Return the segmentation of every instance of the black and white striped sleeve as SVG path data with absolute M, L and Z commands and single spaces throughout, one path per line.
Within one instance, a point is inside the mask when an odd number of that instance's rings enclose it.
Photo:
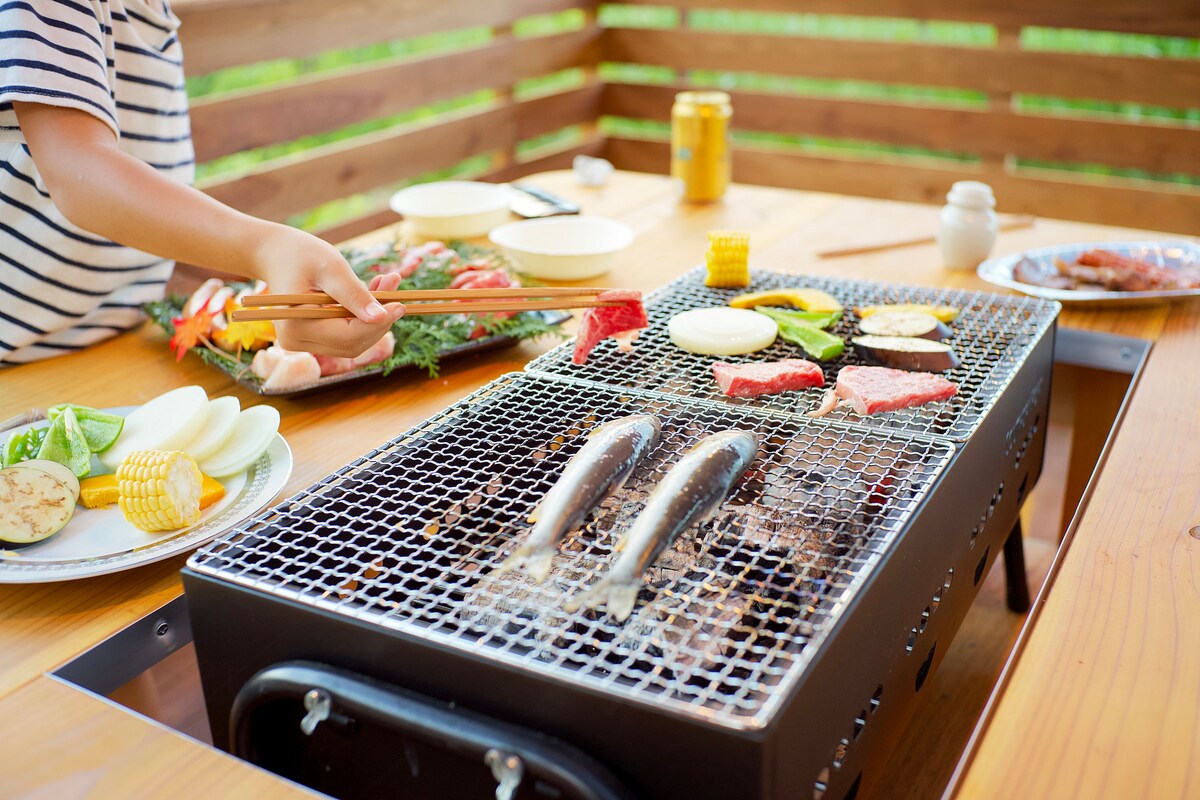
M 87 0 L 0 0 L 0 141 L 23 141 L 13 108 L 13 101 L 45 104 L 82 110 L 105 122 L 119 135 L 109 68 L 111 53 L 106 52 L 108 37 L 103 36 L 105 22 L 98 16 L 104 4 Z

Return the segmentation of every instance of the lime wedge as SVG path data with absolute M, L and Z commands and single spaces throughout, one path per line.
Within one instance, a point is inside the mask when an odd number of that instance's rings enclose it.
M 38 458 L 54 461 L 67 466 L 78 478 L 86 477 L 90 472 L 91 450 L 83 431 L 73 411 L 69 407 L 62 410 L 58 417 L 52 422 L 38 453 Z
M 87 441 L 91 452 L 102 452 L 113 444 L 123 429 L 124 417 L 100 411 L 95 408 L 64 403 L 49 407 L 47 414 L 49 419 L 53 421 L 60 417 L 67 408 L 72 411 Z

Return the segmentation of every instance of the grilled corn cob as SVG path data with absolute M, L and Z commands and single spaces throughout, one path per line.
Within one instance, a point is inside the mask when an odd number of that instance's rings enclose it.
M 119 487 L 119 506 L 126 519 L 138 528 L 148 531 L 172 530 L 192 524 L 199 519 L 202 476 L 194 459 L 185 453 L 147 450 L 132 452 L 123 460 L 116 474 Z
M 744 287 L 750 284 L 748 265 L 749 233 L 740 231 L 710 231 L 708 235 L 708 247 L 706 253 L 706 262 L 707 274 L 705 284 L 710 287 L 727 288 Z

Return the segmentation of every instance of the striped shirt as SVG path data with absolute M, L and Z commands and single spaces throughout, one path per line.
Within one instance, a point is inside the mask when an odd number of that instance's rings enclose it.
M 176 33 L 179 21 L 165 3 L 157 9 L 145 0 L 0 0 L 0 365 L 31 361 L 81 349 L 140 323 L 142 304 L 162 297 L 173 262 L 108 241 L 70 223 L 56 208 L 30 155 L 13 108 L 13 101 L 47 104 L 83 110 L 113 128 L 122 151 L 145 162 L 172 179 L 189 184 L 194 176 L 194 161 L 180 47 Z

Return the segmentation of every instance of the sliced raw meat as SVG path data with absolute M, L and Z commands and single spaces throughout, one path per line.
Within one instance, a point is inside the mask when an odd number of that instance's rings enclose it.
M 718 362 L 713 364 L 714 377 L 723 394 L 732 397 L 751 397 L 821 386 L 825 384 L 823 372 L 817 364 L 801 359 L 785 359 L 774 362 L 755 362 L 743 364 L 733 364 Z
M 322 377 L 344 373 L 349 371 L 381 362 L 393 354 L 395 347 L 395 338 L 390 330 L 374 345 L 355 358 L 335 357 L 320 355 L 315 356 L 320 368 L 320 373 Z
M 823 416 L 839 406 L 852 408 L 858 414 L 867 415 L 916 406 L 947 399 L 957 393 L 958 385 L 940 376 L 928 373 L 917 373 L 881 367 L 845 366 L 839 372 L 834 389 L 828 389 L 819 408 L 808 414 L 812 416 Z
M 648 321 L 640 292 L 625 290 L 610 290 L 597 295 L 596 300 L 624 302 L 622 306 L 588 308 L 584 311 L 576 338 L 573 363 L 583 365 L 591 352 L 601 340 L 648 327 Z
M 494 269 L 492 270 L 477 270 L 462 273 L 453 279 L 449 287 L 451 289 L 507 288 L 513 285 L 512 280 L 503 269 Z

